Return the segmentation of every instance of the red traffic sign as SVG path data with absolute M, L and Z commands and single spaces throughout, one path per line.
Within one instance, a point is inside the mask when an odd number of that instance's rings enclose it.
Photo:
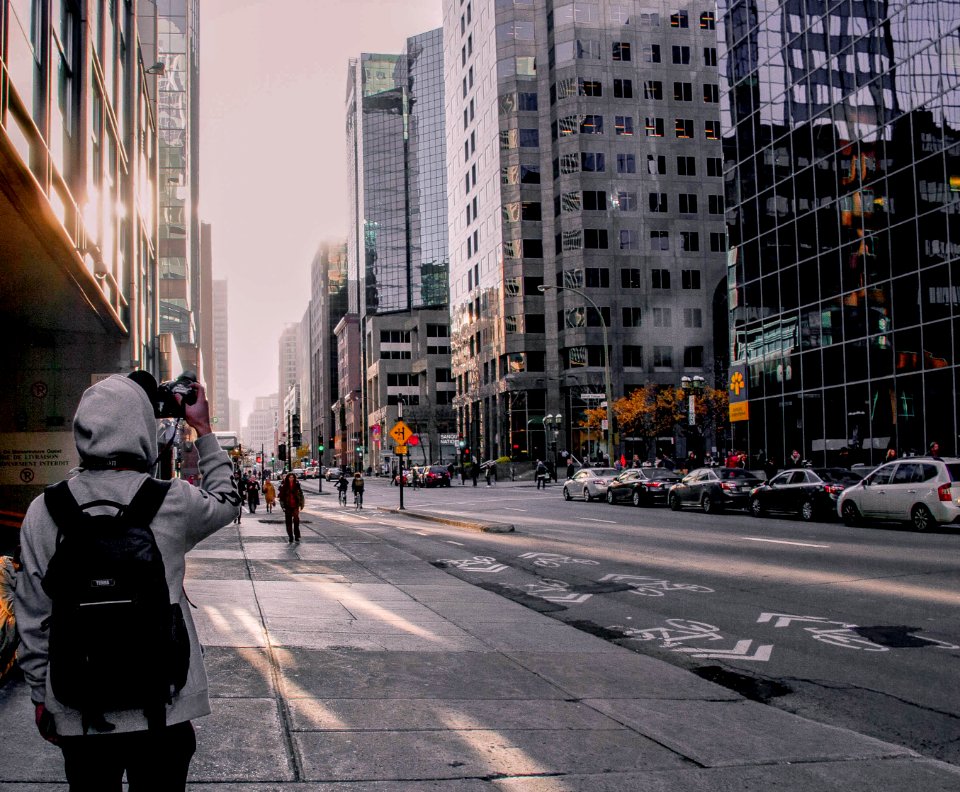
M 407 439 L 407 444 L 411 446 L 417 446 L 419 443 L 419 437 L 417 434 L 413 434 Z

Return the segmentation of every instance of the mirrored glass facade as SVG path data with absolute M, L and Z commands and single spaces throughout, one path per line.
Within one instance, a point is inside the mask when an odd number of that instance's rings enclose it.
M 960 3 L 932 1 L 748 2 L 719 2 L 723 143 L 729 241 L 728 276 L 732 363 L 744 365 L 748 374 L 750 418 L 734 424 L 734 445 L 755 454 L 761 450 L 781 460 L 795 448 L 818 464 L 834 462 L 844 446 L 855 461 L 878 462 L 890 446 L 902 453 L 921 452 L 936 439 L 945 455 L 957 452 L 957 345 L 960 341 L 960 111 Z

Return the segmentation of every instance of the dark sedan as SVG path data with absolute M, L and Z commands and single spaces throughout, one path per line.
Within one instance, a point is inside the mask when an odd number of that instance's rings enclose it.
M 666 503 L 668 493 L 672 486 L 680 481 L 681 477 L 673 471 L 659 468 L 638 468 L 625 471 L 615 478 L 608 487 L 606 496 L 607 504 L 629 501 L 635 506 L 643 506 Z
M 700 506 L 705 513 L 715 513 L 727 508 L 747 508 L 751 492 L 762 483 L 761 479 L 749 471 L 737 468 L 701 468 L 688 474 L 669 491 L 668 504 L 673 510 L 679 510 L 685 505 L 691 504 Z
M 750 497 L 750 513 L 758 518 L 769 512 L 788 513 L 796 515 L 805 521 L 836 516 L 838 498 L 846 488 L 859 482 L 862 477 L 858 474 L 842 468 L 810 468 L 784 471 L 754 489 Z

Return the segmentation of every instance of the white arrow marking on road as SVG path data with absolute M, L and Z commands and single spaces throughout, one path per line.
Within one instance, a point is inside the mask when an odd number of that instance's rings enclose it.
M 776 628 L 788 626 L 792 621 L 805 622 L 811 622 L 842 625 L 845 628 L 853 628 L 858 625 L 852 624 L 848 624 L 841 622 L 833 621 L 824 617 L 806 616 L 762 612 L 756 623 L 766 623 L 771 621 L 775 618 L 778 620 L 772 625 Z
M 616 521 L 607 520 L 592 518 L 583 518 L 584 520 L 602 523 L 612 524 L 616 524 Z
M 674 652 L 689 654 L 691 657 L 707 659 L 733 659 L 765 662 L 769 660 L 772 654 L 773 645 L 759 645 L 753 655 L 747 655 L 753 642 L 748 639 L 738 641 L 733 649 L 725 650 L 705 650 L 694 647 L 685 647 L 674 649 Z
M 459 546 L 466 546 L 462 543 L 461 543 L 451 540 L 446 540 L 447 542 L 448 543 Z
M 553 602 L 557 602 L 573 604 L 580 604 L 593 596 L 590 594 L 580 594 L 572 593 L 565 595 L 558 595 L 540 596 L 545 600 Z
M 525 512 L 528 510 L 524 509 L 517 508 L 511 507 L 504 507 L 504 509 L 509 510 L 511 510 L 521 512 Z
M 750 541 L 771 543 L 814 548 L 829 548 L 830 545 L 805 543 L 782 540 L 778 540 L 750 537 L 741 537 L 742 539 Z

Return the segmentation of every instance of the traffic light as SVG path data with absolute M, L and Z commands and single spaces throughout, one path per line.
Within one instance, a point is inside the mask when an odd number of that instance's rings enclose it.
M 301 433 L 301 428 L 300 417 L 299 413 L 296 413 L 291 416 L 291 431 L 294 435 Z
M 318 452 L 322 454 L 324 451 L 325 447 L 323 443 L 321 442 L 318 446 Z
M 280 461 L 286 461 L 287 456 L 286 455 L 286 443 L 280 443 L 278 449 L 278 457 Z
M 300 448 L 301 444 L 302 437 L 299 431 L 293 431 L 291 441 L 291 446 L 295 448 Z
M 359 445 L 356 448 L 357 453 L 362 453 L 363 451 L 363 446 Z
M 262 462 L 262 456 L 258 454 L 257 456 L 256 454 L 256 462 L 257 464 L 261 464 Z
M 470 449 L 468 448 L 463 448 L 462 453 L 465 457 L 469 457 L 470 455 Z

